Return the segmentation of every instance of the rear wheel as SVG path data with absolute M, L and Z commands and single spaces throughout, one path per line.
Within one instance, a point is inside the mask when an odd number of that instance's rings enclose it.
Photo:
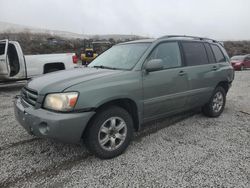
M 84 140 L 87 147 L 90 151 L 100 158 L 106 159 L 115 157 L 121 154 L 128 146 L 132 138 L 133 134 L 133 123 L 132 119 L 130 115 L 127 111 L 122 108 L 116 106 L 112 106 L 108 108 L 100 111 L 89 125 L 84 135 Z
M 205 115 L 211 117 L 216 117 L 220 116 L 220 115 L 223 111 L 225 106 L 226 98 L 226 93 L 224 88 L 220 86 L 218 86 L 214 91 L 212 96 L 209 101 L 205 106 L 203 106 L 202 110 Z

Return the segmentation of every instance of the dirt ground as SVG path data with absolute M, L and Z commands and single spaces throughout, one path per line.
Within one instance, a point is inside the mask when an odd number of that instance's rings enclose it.
M 82 145 L 69 145 L 46 139 L 41 139 L 28 135 L 15 119 L 13 109 L 13 97 L 18 94 L 23 84 L 18 84 L 7 86 L 0 86 L 0 187 L 250 187 L 250 71 L 249 71 L 236 72 L 235 79 L 227 97 L 227 102 L 224 113 L 218 118 L 208 118 L 197 112 L 190 112 L 147 125 L 143 131 L 136 135 L 134 140 L 124 154 L 111 160 L 100 160 L 89 153 Z

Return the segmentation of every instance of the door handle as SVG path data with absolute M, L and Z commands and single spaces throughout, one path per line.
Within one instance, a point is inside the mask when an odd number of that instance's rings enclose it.
M 180 77 L 181 76 L 185 75 L 185 71 L 181 70 L 179 73 Z
M 212 69 L 213 71 L 214 69 L 214 71 L 218 69 L 218 67 L 217 66 L 213 66 Z

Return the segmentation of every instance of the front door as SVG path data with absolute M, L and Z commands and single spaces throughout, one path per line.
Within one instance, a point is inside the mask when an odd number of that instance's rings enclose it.
M 185 72 L 185 68 L 182 64 L 181 56 L 178 42 L 165 42 L 159 44 L 151 53 L 147 59 L 145 63 L 153 59 L 162 59 L 164 68 L 165 69 L 153 72 L 144 73 L 143 77 L 144 99 L 144 121 L 150 120 L 156 118 L 172 113 L 179 111 L 184 110 L 186 103 L 187 98 L 186 93 L 188 89 L 188 81 L 187 76 Z

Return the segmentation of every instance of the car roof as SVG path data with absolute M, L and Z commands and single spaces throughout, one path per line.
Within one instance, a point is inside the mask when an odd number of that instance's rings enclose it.
M 222 43 L 217 41 L 213 39 L 206 38 L 193 36 L 179 35 L 168 35 L 158 38 L 144 39 L 131 41 L 118 44 L 118 45 L 125 44 L 142 43 L 151 43 L 157 41 L 168 40 L 185 41 L 197 41 L 202 42 L 217 43 L 223 45 Z
M 157 39 L 141 39 L 139 40 L 130 41 L 126 42 L 120 43 L 117 45 L 122 44 L 127 44 L 140 43 L 151 43 L 155 41 Z

